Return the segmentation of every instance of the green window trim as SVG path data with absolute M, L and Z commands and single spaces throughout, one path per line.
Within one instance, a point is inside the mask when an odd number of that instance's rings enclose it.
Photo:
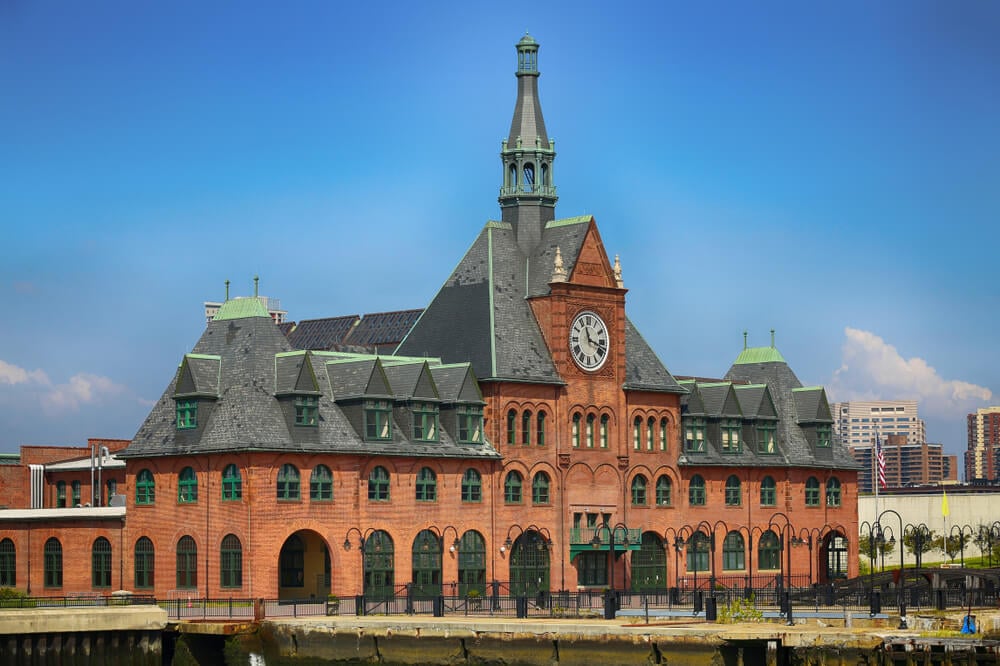
M 660 451 L 664 452 L 668 450 L 668 441 L 667 434 L 668 430 L 667 425 L 667 418 L 661 418 L 660 423 L 659 441 L 660 447 Z
M 513 447 L 516 443 L 516 424 L 517 412 L 513 408 L 507 411 L 507 444 Z
M 523 480 L 520 473 L 516 471 L 512 471 L 507 474 L 504 483 L 504 501 L 508 504 L 518 504 L 522 503 L 522 488 Z
M 242 588 L 242 546 L 238 537 L 229 533 L 221 542 L 220 553 L 220 587 L 229 589 Z
M 147 537 L 143 536 L 137 540 L 134 550 L 134 581 L 136 589 L 151 589 L 154 587 L 155 557 L 154 547 L 151 540 Z
M 196 589 L 198 584 L 198 574 L 197 545 L 192 537 L 185 535 L 178 542 L 176 550 L 176 588 L 181 589 Z
M 295 425 L 306 427 L 318 427 L 319 416 L 318 412 L 319 404 L 319 396 L 295 396 L 294 400 L 295 416 Z
M 761 506 L 770 507 L 776 506 L 776 484 L 773 478 L 768 476 L 762 480 L 760 490 L 760 502 Z
M 523 446 L 530 446 L 531 442 L 531 437 L 532 411 L 527 410 L 522 413 L 521 438 L 521 442 Z
M 532 483 L 532 503 L 538 505 L 545 505 L 550 503 L 550 496 L 549 492 L 550 486 L 550 481 L 548 475 L 542 471 L 534 475 Z
M 287 463 L 282 465 L 276 480 L 276 499 L 280 501 L 296 501 L 300 500 L 300 474 L 298 468 L 291 464 Z
M 16 587 L 16 549 L 12 539 L 8 538 L 0 539 L 0 587 Z
M 458 413 L 458 438 L 460 443 L 467 444 L 478 444 L 482 443 L 483 420 L 483 411 L 481 406 L 470 406 L 466 405 L 459 408 Z
M 762 535 L 758 543 L 758 569 L 769 571 L 780 570 L 781 566 L 781 547 L 780 542 L 777 536 L 774 532 L 769 530 Z
M 111 588 L 111 567 L 112 551 L 110 542 L 104 537 L 98 537 L 94 542 L 92 546 L 92 588 Z
M 723 554 L 722 567 L 724 571 L 741 571 L 746 569 L 745 556 L 745 543 L 742 535 L 737 532 L 730 532 L 725 537 L 723 543 Z
M 820 506 L 820 485 L 818 479 L 815 477 L 810 477 L 807 481 L 805 487 L 805 505 L 808 507 L 816 507 Z
M 56 504 L 57 508 L 66 508 L 66 482 L 61 480 L 56 483 L 57 489 L 57 493 Z
M 765 455 L 772 455 L 777 454 L 776 437 L 777 426 L 775 422 L 769 421 L 758 422 L 756 430 L 757 434 L 757 453 Z
M 482 482 L 480 473 L 477 470 L 469 468 L 464 472 L 461 484 L 461 502 L 468 502 L 477 503 L 482 501 Z
M 699 475 L 695 475 L 689 483 L 689 506 L 706 506 L 706 488 L 704 478 Z
M 655 491 L 656 501 L 656 506 L 670 506 L 672 503 L 672 480 L 667 475 L 662 475 L 657 479 Z
M 655 420 L 653 417 L 649 417 L 647 421 L 646 446 L 647 451 L 651 451 L 654 450 L 655 440 Z
M 609 418 L 607 414 L 602 414 L 600 421 L 600 449 L 608 449 L 608 428 Z
M 730 507 L 735 506 L 740 506 L 742 502 L 742 485 L 740 480 L 737 476 L 732 475 L 727 478 L 725 489 L 725 505 Z
M 197 415 L 198 402 L 195 400 L 182 400 L 178 399 L 176 402 L 176 425 L 178 430 L 191 429 L 196 429 L 198 424 Z
M 312 470 L 310 477 L 310 501 L 328 502 L 333 501 L 333 483 L 332 474 L 330 468 L 321 464 Z
M 546 412 L 540 410 L 537 415 L 536 443 L 540 447 L 545 447 Z
M 56 537 L 51 537 L 45 543 L 43 551 L 44 571 L 44 577 L 43 582 L 45 588 L 61 588 L 63 584 L 63 550 L 60 542 Z
M 71 506 L 74 507 L 81 505 L 81 483 L 78 479 L 71 482 L 72 500 Z
M 135 501 L 137 505 L 151 505 L 155 503 L 155 480 L 149 469 L 142 469 L 136 477 L 136 497 Z
M 727 454 L 737 454 L 742 452 L 742 444 L 740 435 L 741 425 L 739 419 L 724 419 L 721 424 L 721 441 L 722 453 Z
M 826 503 L 828 507 L 840 507 L 842 502 L 842 488 L 839 480 L 835 477 L 828 480 L 826 486 Z
M 633 478 L 631 485 L 631 501 L 633 506 L 645 506 L 647 502 L 647 482 L 645 476 L 642 475 L 638 475 Z
M 830 425 L 826 424 L 822 424 L 816 426 L 817 440 L 817 447 L 822 448 L 828 448 L 832 446 L 832 430 Z
M 432 403 L 415 403 L 413 410 L 413 436 L 414 440 L 424 442 L 437 442 L 439 439 L 439 409 L 437 405 Z
M 586 448 L 590 449 L 594 448 L 594 438 L 595 414 L 588 414 L 586 418 L 585 432 L 586 440 Z
M 184 467 L 180 473 L 178 479 L 178 503 L 193 503 L 197 502 L 198 496 L 198 483 L 196 474 L 192 467 Z
M 387 441 L 392 439 L 392 408 L 390 402 L 386 400 L 368 400 L 363 403 L 365 441 Z
M 633 450 L 637 451 L 641 450 L 641 440 L 642 420 L 640 416 L 635 416 L 633 423 Z
M 580 431 L 581 417 L 580 413 L 574 413 L 572 419 L 571 442 L 573 448 L 580 448 Z
M 705 443 L 705 419 L 697 417 L 690 417 L 685 425 L 685 453 L 702 453 L 706 452 Z
M 709 546 L 710 538 L 703 532 L 698 531 L 692 534 L 687 541 L 686 554 L 686 567 L 688 572 L 703 571 L 709 571 Z
M 415 497 L 416 501 L 425 502 L 432 502 L 436 501 L 436 476 L 433 470 L 427 467 L 423 467 L 418 473 L 415 484 Z
M 370 472 L 368 483 L 368 497 L 369 501 L 380 502 L 388 502 L 390 499 L 390 476 L 387 470 L 381 466 L 377 466 Z
M 240 471 L 235 464 L 229 464 L 224 468 L 222 482 L 222 501 L 238 501 L 242 499 L 242 480 Z

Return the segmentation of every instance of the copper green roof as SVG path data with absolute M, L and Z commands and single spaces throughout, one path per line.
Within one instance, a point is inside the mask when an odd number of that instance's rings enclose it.
M 805 387 L 792 388 L 792 392 L 799 392 L 820 391 L 824 390 L 822 386 L 809 386 Z
M 734 362 L 734 365 L 765 363 L 773 362 L 786 363 L 786 361 L 777 349 L 773 347 L 756 347 L 754 348 L 745 348 L 740 354 Z
M 249 298 L 234 298 L 223 303 L 213 320 L 230 320 L 254 317 L 263 317 L 270 318 L 270 315 L 262 302 L 257 298 L 247 297 Z
M 553 220 L 546 223 L 545 228 L 548 229 L 577 224 L 587 223 L 592 219 L 592 215 L 585 215 L 581 216 L 578 216 Z

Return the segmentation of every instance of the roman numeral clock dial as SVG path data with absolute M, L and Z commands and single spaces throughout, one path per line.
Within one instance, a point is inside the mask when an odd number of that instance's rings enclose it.
M 598 315 L 590 311 L 585 311 L 578 314 L 574 319 L 570 330 L 569 347 L 571 355 L 576 364 L 585 371 L 594 371 L 602 367 L 607 359 L 609 351 L 609 336 L 606 324 Z

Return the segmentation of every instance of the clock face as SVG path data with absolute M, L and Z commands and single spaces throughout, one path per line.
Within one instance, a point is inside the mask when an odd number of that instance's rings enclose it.
M 599 369 L 607 360 L 609 349 L 609 337 L 607 327 L 602 319 L 592 311 L 585 311 L 578 314 L 574 319 L 570 331 L 569 346 L 571 355 L 578 366 L 584 370 L 591 371 Z

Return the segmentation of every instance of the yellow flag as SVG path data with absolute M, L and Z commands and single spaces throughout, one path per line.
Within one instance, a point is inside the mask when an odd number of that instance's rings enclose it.
M 949 508 L 947 496 L 945 491 L 943 491 L 942 496 L 942 505 L 941 509 L 943 517 L 949 517 Z

